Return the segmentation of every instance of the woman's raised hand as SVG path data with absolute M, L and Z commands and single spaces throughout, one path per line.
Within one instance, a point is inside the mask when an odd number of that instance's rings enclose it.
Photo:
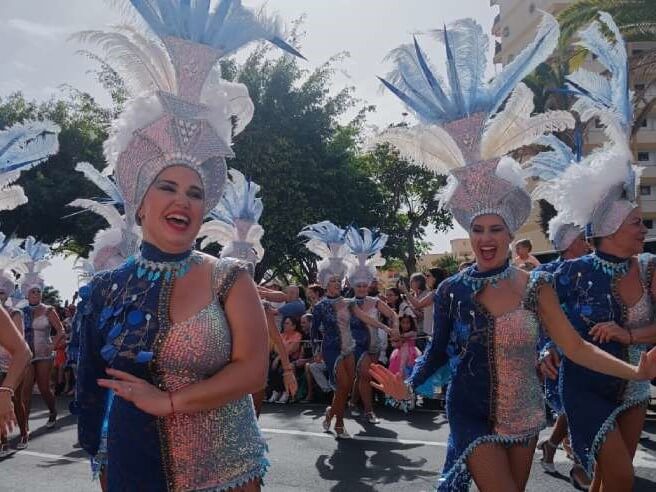
M 369 373 L 372 378 L 371 384 L 373 387 L 397 400 L 406 400 L 411 396 L 408 392 L 406 385 L 401 374 L 396 375 L 381 365 L 377 364 L 372 364 L 369 369 Z

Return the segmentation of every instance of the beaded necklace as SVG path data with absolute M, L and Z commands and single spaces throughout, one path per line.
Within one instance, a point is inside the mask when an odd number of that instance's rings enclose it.
M 177 278 L 182 278 L 189 271 L 192 266 L 203 262 L 202 255 L 196 251 L 191 251 L 189 255 L 182 259 L 177 261 L 155 261 L 144 258 L 140 251 L 134 255 L 134 261 L 137 268 L 137 278 L 145 278 L 150 281 L 155 281 L 159 279 L 163 276 L 164 280 L 170 281 L 174 275 Z
M 624 276 L 629 272 L 631 264 L 631 259 L 621 259 L 599 252 L 595 252 L 592 256 L 594 268 L 600 270 L 611 277 Z M 602 255 L 607 257 L 608 259 L 602 257 Z
M 487 285 L 497 288 L 500 281 L 508 279 L 512 277 L 515 270 L 507 262 L 503 267 L 487 272 L 481 272 L 477 270 L 475 266 L 470 268 L 462 273 L 463 283 L 471 288 L 472 292 L 477 292 Z

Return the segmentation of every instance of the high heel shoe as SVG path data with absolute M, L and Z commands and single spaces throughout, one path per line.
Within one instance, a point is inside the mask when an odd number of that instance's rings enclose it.
M 347 432 L 343 424 L 341 427 L 335 426 L 335 429 L 336 439 L 350 439 L 351 435 Z
M 325 433 L 330 431 L 332 417 L 331 416 L 331 408 L 330 406 L 326 408 L 324 419 L 322 425 Z
M 589 490 L 589 484 L 582 483 L 576 478 L 575 474 L 577 470 L 585 471 L 580 465 L 575 464 L 572 468 L 569 473 L 569 477 L 571 485 L 577 490 L 588 492 Z
M 553 452 L 554 457 L 557 447 L 548 439 L 538 445 L 539 449 L 542 451 L 543 455 L 540 461 L 541 465 L 546 472 L 551 473 L 555 473 L 556 469 L 553 460 L 553 456 L 551 462 L 547 462 L 545 459 L 547 455 L 546 447 L 550 448 Z

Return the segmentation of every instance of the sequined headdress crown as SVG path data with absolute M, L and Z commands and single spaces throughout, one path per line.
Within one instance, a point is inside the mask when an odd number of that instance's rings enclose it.
M 346 232 L 346 243 L 352 256 L 346 257 L 349 265 L 347 274 L 350 286 L 354 286 L 361 283 L 370 284 L 377 277 L 376 267 L 385 265 L 385 260 L 380 253 L 387 242 L 388 236 L 377 231 L 372 231 L 366 228 L 358 229 L 350 225 Z
M 210 213 L 211 220 L 203 224 L 198 237 L 204 237 L 201 245 L 201 249 L 214 242 L 223 246 L 220 257 L 227 257 L 238 258 L 256 264 L 264 257 L 264 249 L 260 241 L 265 231 L 258 223 L 263 211 L 263 204 L 261 198 L 257 197 L 261 187 L 253 182 L 246 179 L 243 174 L 233 168 L 229 172 L 230 177 L 220 203 Z
M 34 288 L 43 290 L 45 283 L 42 275 L 43 270 L 51 264 L 48 260 L 51 254 L 51 250 L 49 246 L 37 241 L 33 236 L 28 236 L 24 242 L 23 248 L 28 257 L 25 263 L 26 270 L 19 279 L 21 292 L 24 297 L 27 297 L 28 292 Z
M 307 239 L 306 248 L 321 258 L 321 260 L 318 264 L 318 272 L 317 279 L 320 285 L 326 288 L 331 278 L 335 277 L 342 281 L 347 271 L 347 265 L 345 259 L 349 252 L 346 244 L 345 231 L 327 220 L 319 223 L 306 226 L 298 235 Z
M 558 205 L 561 222 L 585 227 L 588 237 L 603 237 L 615 233 L 636 206 L 636 185 L 639 169 L 632 165 L 632 153 L 629 145 L 631 128 L 633 121 L 632 94 L 629 88 L 628 65 L 626 48 L 620 32 L 610 15 L 600 11 L 599 19 L 580 32 L 580 44 L 594 55 L 597 62 L 605 67 L 611 78 L 582 68 L 568 76 L 568 86 L 579 96 L 572 108 L 585 123 L 595 118 L 603 125 L 609 143 L 592 152 L 577 165 L 564 166 L 558 173 L 558 177 L 538 187 L 535 191 L 535 196 Z M 607 36 L 606 31 L 610 33 L 612 40 Z
M 79 38 L 95 41 L 102 45 L 136 97 L 129 101 L 120 117 L 115 121 L 105 145 L 105 155 L 108 162 L 108 174 L 113 173 L 125 199 L 127 220 L 133 219 L 148 188 L 161 171 L 173 165 L 187 166 L 197 172 L 202 179 L 205 196 L 205 212 L 209 213 L 220 200 L 226 178 L 226 158 L 234 156 L 231 147 L 232 137 L 243 129 L 253 117 L 253 105 L 245 85 L 222 80 L 216 66 L 220 59 L 235 52 L 251 41 L 268 40 L 287 51 L 300 56 L 296 50 L 282 40 L 277 20 L 248 10 L 237 0 L 220 0 L 213 9 L 210 1 L 156 0 L 129 0 L 131 4 L 155 35 L 156 40 L 131 28 L 123 27 L 112 33 L 92 31 L 80 33 Z
M 391 143 L 405 156 L 440 174 L 450 173 L 449 182 L 440 200 L 467 231 L 476 217 L 488 214 L 501 215 L 511 232 L 516 232 L 530 216 L 531 204 L 519 165 L 507 153 L 531 143 L 547 132 L 564 130 L 575 123 L 568 112 L 556 111 L 530 116 L 534 108 L 532 91 L 519 82 L 551 54 L 557 43 L 559 35 L 558 23 L 549 15 L 545 13 L 534 40 L 491 81 L 486 82 L 488 39 L 480 25 L 470 19 L 458 20 L 449 27 L 431 32 L 446 46 L 448 88 L 438 75 L 415 39 L 414 44 L 400 46 L 389 55 L 397 67 L 382 83 L 416 114 L 421 123 L 411 128 L 397 128 L 386 130 L 379 139 Z

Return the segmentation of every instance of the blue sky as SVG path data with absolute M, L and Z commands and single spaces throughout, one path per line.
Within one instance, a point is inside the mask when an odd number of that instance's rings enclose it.
M 377 112 L 369 118 L 371 130 L 401 120 L 404 107 L 391 95 L 381 91 L 375 75 L 383 75 L 391 68 L 383 60 L 388 52 L 400 44 L 410 41 L 412 34 L 436 28 L 462 17 L 474 17 L 489 33 L 496 10 L 490 6 L 487 0 L 267 0 L 266 11 L 278 13 L 287 23 L 305 15 L 304 30 L 306 34 L 301 46 L 302 53 L 308 58 L 307 69 L 314 69 L 336 53 L 347 51 L 351 54 L 340 64 L 334 82 L 335 90 L 354 85 L 358 98 L 377 107 Z M 103 90 L 87 72 L 93 67 L 88 60 L 75 52 L 83 47 L 67 40 L 70 35 L 81 30 L 102 28 L 122 22 L 122 16 L 105 0 L 0 0 L 0 57 L 2 64 L 0 75 L 0 97 L 19 90 L 31 98 L 43 100 L 58 92 L 63 83 L 91 93 L 103 104 L 110 100 Z M 46 279 L 69 298 L 78 284 L 75 275 L 70 271 L 71 261 L 56 260 L 53 267 L 46 271 Z M 449 233 L 429 236 L 434 253 L 449 250 L 449 239 L 466 235 L 458 228 Z M 443 57 L 442 51 L 425 36 L 422 40 L 437 65 Z M 256 7 L 262 5 L 260 0 L 242 0 L 245 5 Z

